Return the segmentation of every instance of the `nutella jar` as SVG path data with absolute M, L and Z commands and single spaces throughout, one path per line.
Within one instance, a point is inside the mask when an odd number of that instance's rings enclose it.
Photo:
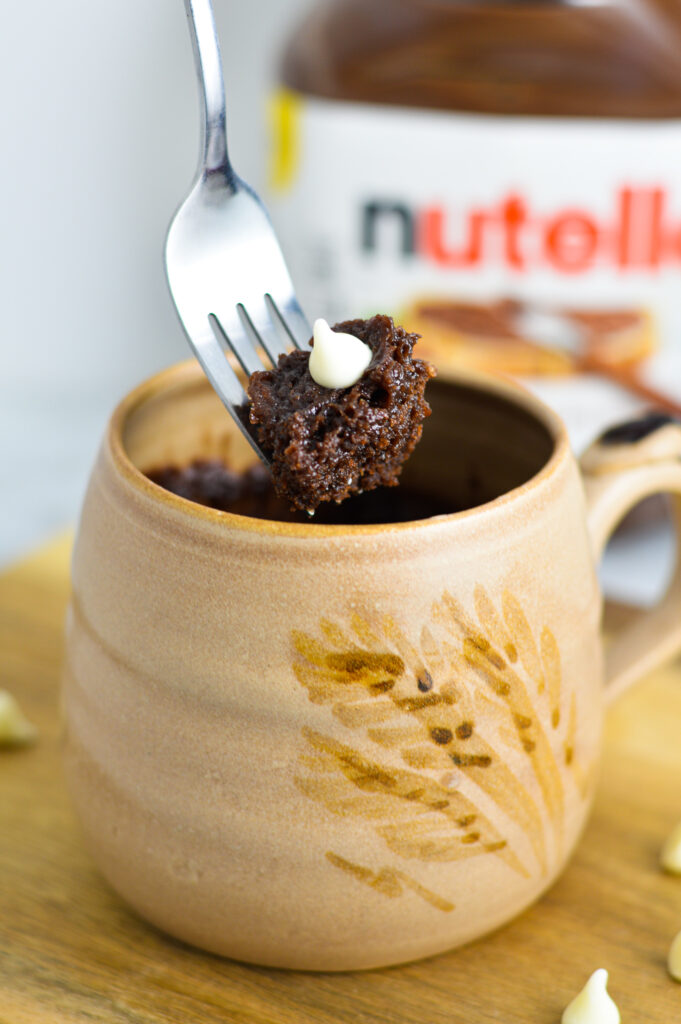
M 420 354 L 435 361 L 443 373 L 462 365 L 505 372 L 524 378 L 565 416 L 578 448 L 612 417 L 628 414 L 641 402 L 627 385 L 639 381 L 681 396 L 681 6 L 673 0 L 563 4 L 549 0 L 506 2 L 499 0 L 331 0 L 317 8 L 292 38 L 283 62 L 282 87 L 275 99 L 270 205 L 297 285 L 309 314 L 333 320 L 387 310 L 423 336 Z

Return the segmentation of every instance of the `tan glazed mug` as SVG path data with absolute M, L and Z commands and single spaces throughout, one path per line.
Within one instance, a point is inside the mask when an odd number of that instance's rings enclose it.
M 405 483 L 468 510 L 391 525 L 335 526 L 274 522 L 210 510 L 162 490 L 143 475 L 153 467 L 219 456 L 238 469 L 253 456 L 195 364 L 187 363 L 163 372 L 131 393 L 113 414 L 87 493 L 75 550 L 64 691 L 69 782 L 90 850 L 109 883 L 140 914 L 169 933 L 209 951 L 266 965 L 319 970 L 369 968 L 427 956 L 479 937 L 523 910 L 557 878 L 585 824 L 595 784 L 604 705 L 625 686 L 681 648 L 681 573 L 677 570 L 665 599 L 602 653 L 601 603 L 594 565 L 623 513 L 650 493 L 671 493 L 677 532 L 681 526 L 681 427 L 652 417 L 609 432 L 585 455 L 581 476 L 560 420 L 533 397 L 509 383 L 477 375 L 428 386 L 433 413 L 405 473 Z

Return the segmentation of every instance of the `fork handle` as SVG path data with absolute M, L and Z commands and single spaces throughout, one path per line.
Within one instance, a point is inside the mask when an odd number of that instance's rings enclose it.
M 184 0 L 192 42 L 197 76 L 203 100 L 203 113 L 201 132 L 199 174 L 204 175 L 222 171 L 230 181 L 233 175 L 227 152 L 225 95 L 220 50 L 211 0 Z

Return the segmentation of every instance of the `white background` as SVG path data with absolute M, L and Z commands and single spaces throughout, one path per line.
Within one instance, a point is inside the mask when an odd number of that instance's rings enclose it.
M 2 318 L 2 359 L 0 367 L 0 563 L 9 561 L 76 518 L 86 478 L 111 407 L 129 388 L 154 370 L 189 355 L 167 293 L 162 260 L 164 236 L 171 215 L 190 185 L 198 153 L 198 101 L 183 0 L 116 0 L 115 4 L 80 0 L 35 0 L 5 5 L 0 43 L 0 294 Z M 260 188 L 265 176 L 265 100 L 283 38 L 310 5 L 310 0 L 214 0 L 224 57 L 231 156 L 240 174 Z

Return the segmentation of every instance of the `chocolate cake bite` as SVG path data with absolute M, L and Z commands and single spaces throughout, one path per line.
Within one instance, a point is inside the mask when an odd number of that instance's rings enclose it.
M 436 372 L 429 364 L 412 356 L 413 347 L 419 336 L 405 331 L 384 314 L 366 320 L 350 320 L 335 325 L 334 330 L 355 336 L 372 350 L 369 364 L 356 383 L 344 388 L 328 388 L 316 382 L 309 372 L 310 353 L 298 350 L 280 357 L 276 369 L 254 373 L 249 380 L 250 420 L 260 444 L 270 459 L 274 489 L 294 507 L 311 513 L 324 501 L 340 502 L 351 495 L 382 486 L 396 486 L 400 470 L 421 436 L 423 420 L 431 413 L 423 394 L 427 382 Z

